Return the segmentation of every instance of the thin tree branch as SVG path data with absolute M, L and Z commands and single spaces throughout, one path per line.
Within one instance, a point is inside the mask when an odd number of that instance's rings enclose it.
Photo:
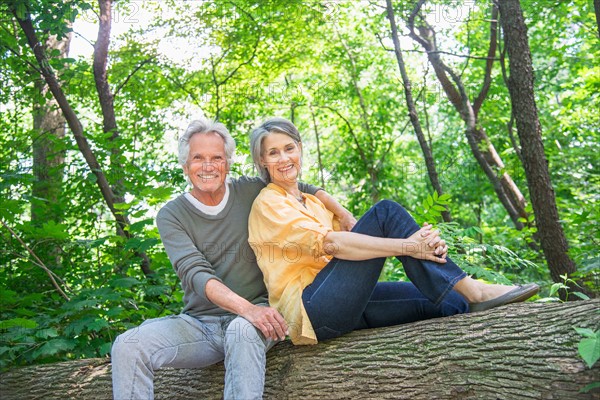
M 54 278 L 53 274 L 38 257 L 22 239 L 0 218 L 0 222 L 19 242 L 32 256 L 38 263 L 34 263 L 43 269 L 51 280 L 52 284 L 59 293 L 65 300 L 70 301 L 70 298 L 66 294 L 60 287 Z
M 363 127 L 367 133 L 371 131 L 368 119 L 368 113 L 365 101 L 357 81 L 357 77 L 358 73 L 355 59 L 349 48 L 345 42 L 338 29 L 335 29 L 341 44 L 344 49 L 352 67 L 351 78 L 354 87 L 356 91 L 359 98 L 359 102 L 361 109 L 361 113 L 363 121 Z
M 365 165 L 368 169 L 369 161 L 362 147 L 358 141 L 357 137 L 351 124 L 338 110 L 332 107 L 328 106 L 314 105 L 315 107 L 320 108 L 327 109 L 333 112 L 341 119 L 342 119 L 348 128 L 350 134 L 359 152 L 359 154 Z
M 316 141 L 317 153 L 317 158 L 319 169 L 319 175 L 321 180 L 321 184 L 323 188 L 325 188 L 325 184 L 323 168 L 322 159 L 321 155 L 320 144 L 318 128 L 314 111 L 312 104 L 309 107 L 312 118 L 315 136 Z
M 128 82 L 135 74 L 137 72 L 145 65 L 149 63 L 155 59 L 156 57 L 152 56 L 142 61 L 126 78 L 116 89 L 114 93 L 114 97 L 118 97 L 117 96 L 120 91 Z
M 34 64 L 29 61 L 24 57 L 16 51 L 8 46 L 2 45 L 1 47 L 0 45 L 0 49 L 4 49 L 14 54 L 15 55 L 22 61 L 28 65 L 38 73 L 41 74 L 41 70 Z

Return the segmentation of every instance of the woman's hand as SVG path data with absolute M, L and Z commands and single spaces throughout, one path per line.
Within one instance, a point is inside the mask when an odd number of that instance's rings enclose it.
M 436 255 L 441 257 L 445 259 L 447 257 L 448 247 L 445 241 L 438 235 L 437 239 L 430 242 L 430 246 L 434 248 L 435 248 L 434 253 Z M 429 223 L 425 222 L 423 226 L 431 226 Z
M 444 240 L 441 239 L 439 230 L 432 230 L 431 225 L 426 224 L 406 240 L 410 243 L 406 245 L 406 254 L 414 258 L 432 261 L 440 263 L 446 263 L 446 259 L 447 247 Z
M 347 211 L 340 216 L 338 216 L 340 225 L 340 229 L 343 231 L 351 231 L 357 221 L 355 217 L 348 211 Z

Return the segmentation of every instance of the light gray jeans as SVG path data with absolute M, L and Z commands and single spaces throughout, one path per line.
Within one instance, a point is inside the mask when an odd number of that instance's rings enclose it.
M 183 314 L 165 317 L 147 320 L 138 327 L 129 330 L 116 338 L 111 351 L 113 392 L 114 400 L 145 399 L 153 399 L 154 395 L 153 384 L 155 371 L 162 367 L 183 368 L 203 368 L 224 360 L 225 368 L 225 376 L 224 399 L 262 399 L 265 376 L 266 352 L 277 343 L 266 338 L 246 319 L 235 315 L 193 317 Z

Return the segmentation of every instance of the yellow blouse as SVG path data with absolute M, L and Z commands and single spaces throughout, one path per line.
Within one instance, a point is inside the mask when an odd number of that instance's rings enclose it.
M 270 305 L 280 312 L 288 324 L 291 339 L 295 345 L 316 344 L 317 339 L 302 302 L 302 290 L 312 282 L 318 273 L 332 258 L 325 254 L 323 248 L 324 237 L 332 230 L 339 230 L 339 222 L 334 217 L 316 197 L 309 194 L 303 194 L 304 205 L 278 185 L 271 183 L 262 190 L 254 202 L 249 218 L 249 242 L 256 255 L 258 265 L 262 271 L 269 296 Z

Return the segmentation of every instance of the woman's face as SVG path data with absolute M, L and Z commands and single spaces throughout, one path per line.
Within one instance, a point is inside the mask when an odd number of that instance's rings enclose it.
M 279 133 L 272 133 L 263 138 L 261 161 L 269 172 L 272 182 L 284 187 L 288 186 L 296 183 L 301 171 L 301 144 L 295 142 L 292 138 L 285 134 Z

